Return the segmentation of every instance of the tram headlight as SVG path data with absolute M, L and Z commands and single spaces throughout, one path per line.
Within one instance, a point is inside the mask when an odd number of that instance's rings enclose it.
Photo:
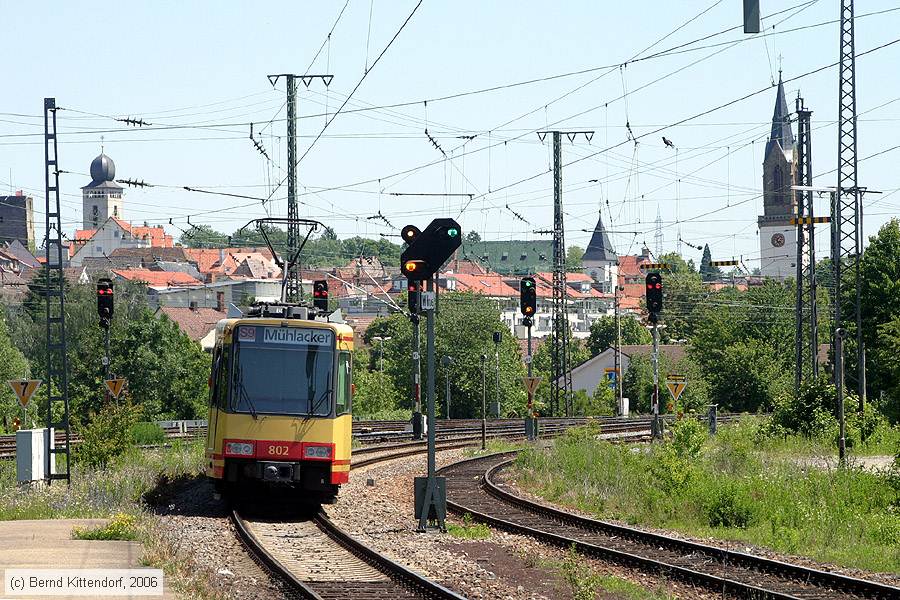
M 303 454 L 305 459 L 318 460 L 328 460 L 332 458 L 332 447 L 325 445 L 316 445 L 308 444 L 310 445 L 305 445 Z
M 254 446 L 252 443 L 244 442 L 225 442 L 225 455 L 242 456 L 253 456 L 254 452 Z

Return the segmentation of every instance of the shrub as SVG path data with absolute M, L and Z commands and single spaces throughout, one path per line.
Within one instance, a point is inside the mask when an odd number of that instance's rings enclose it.
M 688 418 L 677 421 L 673 428 L 673 432 L 672 445 L 675 452 L 679 457 L 686 459 L 693 459 L 698 457 L 705 441 L 707 438 L 707 431 L 706 427 L 694 418 L 688 417 Z
M 111 401 L 104 405 L 98 413 L 92 414 L 90 422 L 85 426 L 79 421 L 75 421 L 75 431 L 81 438 L 81 442 L 75 450 L 75 460 L 83 463 L 87 466 L 105 468 L 110 460 L 125 453 L 132 444 L 132 428 L 138 421 L 143 409 L 132 404 L 129 399 L 121 401 Z
M 808 438 L 831 437 L 836 430 L 835 387 L 825 375 L 816 379 L 806 382 L 793 394 L 783 394 L 775 401 L 769 433 L 782 435 L 792 433 L 797 433 Z M 845 398 L 845 404 L 852 402 L 851 397 Z
M 131 435 L 132 443 L 139 445 L 147 445 L 164 443 L 165 437 L 165 433 L 161 427 L 156 423 L 152 422 L 138 422 L 133 425 L 131 429 Z
M 712 527 L 729 527 L 746 528 L 754 521 L 755 513 L 755 508 L 748 492 L 735 482 L 731 480 L 714 481 L 707 486 L 707 494 L 702 505 L 708 524 Z

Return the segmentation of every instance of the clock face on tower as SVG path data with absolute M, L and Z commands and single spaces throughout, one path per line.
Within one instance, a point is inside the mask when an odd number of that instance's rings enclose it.
M 782 233 L 777 233 L 771 236 L 771 242 L 774 247 L 782 247 L 785 243 L 785 237 Z

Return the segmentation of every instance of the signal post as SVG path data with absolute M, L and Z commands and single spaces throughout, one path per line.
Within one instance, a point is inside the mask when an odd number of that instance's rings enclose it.
M 663 286 L 661 274 L 657 272 L 647 273 L 646 280 L 646 302 L 650 321 L 652 325 L 653 347 L 652 357 L 654 374 L 654 384 L 652 402 L 652 411 L 653 419 L 651 429 L 651 434 L 654 439 L 662 438 L 662 430 L 659 409 L 659 341 L 658 324 L 663 305 Z
M 100 326 L 104 329 L 104 356 L 102 359 L 102 363 L 104 370 L 104 380 L 110 380 L 110 327 L 114 309 L 114 289 L 113 282 L 107 278 L 102 278 L 98 280 L 96 287 L 97 301 L 97 308 Z M 108 389 L 106 392 L 106 399 L 109 400 L 110 396 Z
M 527 330 L 527 355 L 526 359 L 528 375 L 525 380 L 526 391 L 528 395 L 527 412 L 525 419 L 525 426 L 526 438 L 530 441 L 537 439 L 538 433 L 537 415 L 533 405 L 535 391 L 540 382 L 540 378 L 533 377 L 532 351 L 532 334 L 533 318 L 536 312 L 536 283 L 533 277 L 525 277 L 520 282 L 520 311 L 524 315 L 523 322 Z
M 415 516 L 418 520 L 417 532 L 426 532 L 429 525 L 436 526 L 442 531 L 446 531 L 446 487 L 445 478 L 436 476 L 435 443 L 435 348 L 434 344 L 436 285 L 434 278 L 441 266 L 445 263 L 461 244 L 461 228 L 454 219 L 442 218 L 433 220 L 426 229 L 419 233 L 412 226 L 404 227 L 402 234 L 406 240 L 411 239 L 401 256 L 401 271 L 411 283 L 427 285 L 427 291 L 422 291 L 419 298 L 420 308 L 426 314 L 426 358 L 427 378 L 426 387 L 428 448 L 427 477 L 415 477 Z M 408 236 L 407 231 L 412 231 L 413 235 Z
M 421 283 L 418 279 L 409 278 L 407 284 L 407 299 L 409 314 L 412 330 L 412 382 L 411 391 L 413 411 L 411 426 L 414 440 L 422 440 L 424 432 L 424 428 L 421 404 L 420 361 L 420 346 L 419 335 Z M 409 247 L 422 232 L 413 225 L 406 225 L 401 232 L 401 237 Z

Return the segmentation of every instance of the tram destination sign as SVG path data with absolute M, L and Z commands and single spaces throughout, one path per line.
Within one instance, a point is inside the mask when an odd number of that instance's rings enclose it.
M 334 344 L 333 332 L 325 329 L 282 327 L 263 327 L 240 325 L 238 329 L 238 342 L 247 342 L 259 344 L 299 345 L 310 346 L 329 346 Z

